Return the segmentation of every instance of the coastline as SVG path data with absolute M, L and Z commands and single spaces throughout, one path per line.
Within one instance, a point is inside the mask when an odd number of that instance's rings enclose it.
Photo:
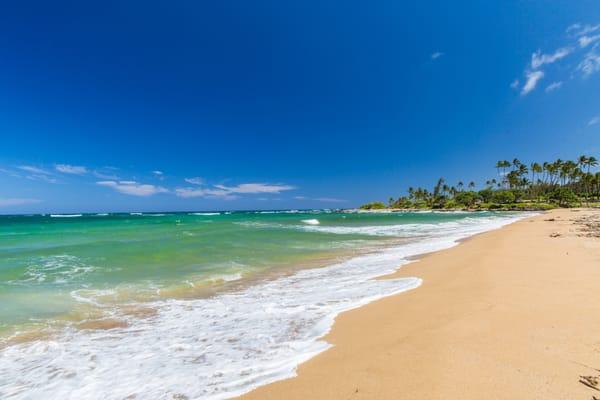
M 323 227 L 338 233 L 356 232 L 395 236 L 407 229 L 411 236 L 418 232 L 415 240 L 398 243 L 320 268 L 301 269 L 291 274 L 212 297 L 182 300 L 172 299 L 148 303 L 153 312 L 145 312 L 139 319 L 137 310 L 123 310 L 124 324 L 117 324 L 115 319 L 64 330 L 51 341 L 28 341 L 4 348 L 0 373 L 9 378 L 5 385 L 0 384 L 0 393 L 11 393 L 15 398 L 71 396 L 72 381 L 85 369 L 88 384 L 82 381 L 76 394 L 90 397 L 99 381 L 106 389 L 103 393 L 104 398 L 120 399 L 124 396 L 160 397 L 167 393 L 181 397 L 221 399 L 243 394 L 256 387 L 294 376 L 298 365 L 329 348 L 330 344 L 322 340 L 340 313 L 360 307 L 375 300 L 415 288 L 422 282 L 419 278 L 379 279 L 396 271 L 401 264 L 406 264 L 411 257 L 455 246 L 460 239 L 513 222 L 519 216 L 506 214 L 479 218 L 440 219 L 433 216 L 413 217 L 417 223 L 382 225 L 349 226 L 343 229 Z M 71 372 L 57 377 L 48 372 L 48 366 Z M 134 348 L 136 357 L 145 359 L 143 367 L 130 356 Z M 147 374 L 157 374 L 157 379 L 147 383 Z
M 529 398 L 549 399 L 590 398 L 599 391 L 580 383 L 581 377 L 599 375 L 600 361 L 597 333 L 600 329 L 600 320 L 592 317 L 600 313 L 596 284 L 600 279 L 600 243 L 573 220 L 592 215 L 598 216 L 598 210 L 559 209 L 520 221 L 496 230 L 473 236 L 452 248 L 424 255 L 417 261 L 404 266 L 388 278 L 418 277 L 424 280 L 418 289 L 385 298 L 339 315 L 333 328 L 324 338 L 333 347 L 299 366 L 297 377 L 263 386 L 240 398 L 245 399 L 389 399 L 450 398 L 473 399 L 487 398 L 502 399 Z

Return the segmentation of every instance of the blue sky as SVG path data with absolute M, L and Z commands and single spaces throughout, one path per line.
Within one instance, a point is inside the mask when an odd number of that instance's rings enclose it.
M 318 1 L 294 2 L 269 1 L 75 2 L 12 2 L 3 5 L 0 14 L 0 213 L 346 207 L 402 194 L 408 186 L 430 185 L 441 175 L 451 183 L 460 180 L 481 182 L 493 176 L 495 160 L 518 158 L 524 161 L 573 158 L 581 154 L 600 156 L 600 6 L 596 0 L 583 1 L 413 2 L 391 1 Z

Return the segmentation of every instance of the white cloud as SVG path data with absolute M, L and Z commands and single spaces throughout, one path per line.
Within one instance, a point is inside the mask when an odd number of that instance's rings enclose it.
M 179 188 L 174 191 L 178 197 L 187 198 L 195 198 L 199 197 L 206 198 L 219 198 L 227 200 L 231 200 L 237 198 L 237 196 L 233 195 L 228 191 L 220 189 L 189 188 Z
M 138 183 L 134 181 L 97 181 L 97 185 L 108 187 L 113 189 L 121 193 L 129 195 L 140 196 L 150 196 L 155 194 L 168 192 L 168 190 L 162 187 L 149 184 L 144 184 Z
M 56 164 L 55 167 L 56 171 L 67 174 L 82 175 L 86 174 L 88 171 L 86 167 L 82 166 L 77 166 L 66 164 Z
M 511 81 L 510 87 L 511 89 L 516 90 L 518 87 L 520 83 L 521 82 L 517 79 L 515 79 L 512 83 Z
M 575 31 L 579 31 L 581 28 L 581 24 L 579 23 L 575 23 L 571 25 L 566 29 L 567 34 Z
M 599 40 L 600 40 L 600 34 L 592 36 L 583 36 L 578 39 L 579 44 L 581 48 L 582 48 L 586 47 L 595 42 Z
M 237 198 L 239 194 L 262 194 L 267 193 L 274 194 L 278 194 L 283 191 L 295 189 L 295 187 L 288 185 L 260 183 L 246 183 L 235 186 L 216 185 L 211 188 L 195 187 L 197 188 L 179 188 L 175 190 L 176 195 L 183 198 L 193 198 L 197 197 L 212 198 L 217 198 L 229 200 Z M 199 185 L 203 183 L 202 179 L 194 178 L 187 178 L 186 181 L 190 183 Z
M 37 199 L 27 198 L 0 198 L 0 207 L 6 207 L 22 205 L 38 203 L 41 201 Z
M 588 122 L 588 126 L 596 125 L 596 124 L 600 123 L 600 116 L 595 116 Z
M 438 59 L 439 58 L 445 54 L 441 52 L 435 52 L 431 54 L 431 59 L 434 60 Z
M 204 179 L 200 177 L 194 177 L 190 178 L 184 178 L 185 182 L 196 185 L 201 185 L 204 183 Z
M 550 64 L 555 62 L 567 56 L 572 52 L 571 48 L 564 47 L 558 49 L 552 54 L 542 54 L 540 50 L 539 50 L 532 54 L 531 61 L 531 65 L 532 69 L 537 69 L 546 64 Z
M 545 92 L 548 93 L 558 89 L 562 87 L 563 83 L 562 81 L 557 81 L 559 82 L 554 82 L 549 85 L 545 88 Z
M 257 183 L 245 183 L 236 186 L 230 187 L 222 185 L 215 185 L 216 188 L 233 193 L 245 194 L 268 193 L 279 193 L 283 191 L 286 191 L 295 189 L 295 186 L 277 184 Z
M 57 179 L 54 178 L 52 173 L 44 169 L 28 165 L 22 165 L 15 168 L 29 173 L 31 174 L 24 177 L 31 180 L 39 180 L 54 184 L 58 182 Z
M 106 180 L 118 180 L 120 179 L 119 176 L 113 174 L 101 172 L 99 171 L 94 171 L 93 174 L 98 178 Z
M 537 85 L 538 81 L 542 79 L 544 75 L 544 71 L 531 71 L 526 73 L 527 80 L 521 91 L 521 95 L 525 95 L 534 90 Z
M 573 36 L 582 36 L 593 33 L 599 30 L 600 30 L 600 24 L 594 25 L 590 25 L 588 24 L 584 26 L 579 23 L 575 23 L 577 24 L 573 24 L 567 28 L 567 33 L 571 34 Z
M 584 56 L 582 61 L 578 65 L 577 69 L 582 72 L 583 76 L 587 77 L 591 75 L 596 72 L 600 71 L 600 55 L 596 51 L 597 44 Z
M 36 167 L 27 165 L 17 166 L 18 169 L 34 174 L 45 175 L 51 175 L 51 173 L 41 168 Z
M 154 170 L 153 172 L 152 170 L 152 174 L 154 174 L 159 180 L 163 181 L 165 179 L 164 174 L 162 171 L 158 170 Z

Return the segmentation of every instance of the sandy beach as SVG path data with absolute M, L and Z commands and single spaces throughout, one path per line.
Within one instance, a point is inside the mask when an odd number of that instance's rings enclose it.
M 498 230 L 476 236 L 451 249 L 427 255 L 415 262 L 401 268 L 394 276 L 423 278 L 423 284 L 418 289 L 383 299 L 339 316 L 332 330 L 325 338 L 334 347 L 301 365 L 297 377 L 259 388 L 243 397 L 247 399 L 564 399 L 591 399 L 600 396 L 600 391 L 592 387 L 600 371 L 600 244 L 600 210 L 577 210 L 561 209 L 523 220 Z

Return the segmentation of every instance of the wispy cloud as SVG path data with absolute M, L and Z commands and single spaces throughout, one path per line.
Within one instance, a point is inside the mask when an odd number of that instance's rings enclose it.
M 600 30 L 600 24 L 592 25 L 589 24 L 583 25 L 580 23 L 576 23 L 569 26 L 566 31 L 569 34 L 576 37 L 590 34 Z
M 178 197 L 187 198 L 218 198 L 226 200 L 232 200 L 237 198 L 238 196 L 234 195 L 230 192 L 221 189 L 201 188 L 178 188 L 174 191 Z
M 139 183 L 135 181 L 99 181 L 95 184 L 102 186 L 108 187 L 113 189 L 121 193 L 129 195 L 146 197 L 147 196 L 151 196 L 160 193 L 165 193 L 169 191 L 167 189 L 160 186 L 156 186 L 151 184 L 145 184 Z
M 16 167 L 19 169 L 33 174 L 46 175 L 51 175 L 51 172 L 48 171 L 44 169 L 33 166 L 27 165 L 23 165 Z
M 445 54 L 442 52 L 435 52 L 433 53 L 432 53 L 430 57 L 431 57 L 432 60 L 435 60 L 443 56 Z
M 521 95 L 523 96 L 528 94 L 529 93 L 533 90 L 534 90 L 538 83 L 543 77 L 545 72 L 541 71 L 531 71 L 526 74 L 526 82 L 521 91 Z
M 22 205 L 38 203 L 42 201 L 38 199 L 28 198 L 0 198 L 0 207 L 6 207 Z
M 535 89 L 539 82 L 546 74 L 545 70 L 550 68 L 550 65 L 559 62 L 567 57 L 579 59 L 576 63 L 570 64 L 576 67 L 566 65 L 570 70 L 580 72 L 583 77 L 586 78 L 600 70 L 600 56 L 596 50 L 600 44 L 600 24 L 594 25 L 583 25 L 579 22 L 568 27 L 566 31 L 569 43 L 551 53 L 543 53 L 539 49 L 533 53 L 529 64 L 525 69 L 525 82 L 520 92 L 522 95 L 526 95 Z M 551 92 L 561 87 L 565 83 L 562 81 L 558 81 L 551 84 L 546 87 L 546 92 Z M 518 82 L 514 81 L 510 87 L 514 89 L 518 86 Z M 591 49 L 584 54 L 585 48 L 589 49 L 591 45 Z M 565 70 L 564 66 L 562 69 L 554 69 L 557 71 Z M 571 74 L 571 80 L 575 74 Z
M 201 185 L 205 182 L 203 178 L 199 177 L 193 177 L 189 178 L 184 178 L 185 182 L 196 185 Z
M 511 81 L 510 88 L 514 90 L 518 89 L 520 82 L 518 79 L 515 79 L 512 83 Z
M 114 174 L 96 170 L 93 173 L 95 177 L 106 180 L 118 180 L 121 178 L 120 177 Z
M 600 123 L 600 116 L 596 116 L 589 120 L 588 125 L 588 126 L 592 126 L 597 124 Z
M 600 40 L 600 34 L 596 34 L 598 35 L 588 36 L 583 36 L 578 39 L 578 40 L 580 47 L 584 48 L 597 41 Z
M 562 81 L 557 81 L 559 82 L 554 82 L 549 85 L 545 88 L 545 92 L 548 93 L 558 89 L 562 87 L 563 83 Z
M 551 64 L 567 56 L 572 52 L 572 48 L 566 47 L 557 49 L 553 54 L 542 54 L 540 49 L 532 54 L 531 63 L 531 69 L 537 69 L 546 64 Z
M 176 195 L 183 198 L 194 198 L 198 197 L 213 198 L 218 198 L 230 200 L 238 197 L 238 195 L 245 194 L 278 194 L 282 192 L 295 189 L 294 186 L 279 184 L 257 183 L 245 183 L 234 186 L 216 185 L 210 188 L 198 187 L 179 188 L 175 190 Z M 200 185 L 204 182 L 197 178 L 189 178 L 186 181 L 193 184 Z
M 23 165 L 15 167 L 30 174 L 24 177 L 31 180 L 37 180 L 44 181 L 49 183 L 53 183 L 53 184 L 58 182 L 56 178 L 54 178 L 52 173 L 42 168 L 37 167 L 29 165 Z
M 596 50 L 598 45 L 594 45 L 594 47 L 585 55 L 583 59 L 579 64 L 577 68 L 580 72 L 581 71 L 584 77 L 588 77 L 596 72 L 600 71 L 600 54 L 598 54 Z
M 66 164 L 56 164 L 55 166 L 55 170 L 62 173 L 67 174 L 82 175 L 87 174 L 88 171 L 86 167 L 82 166 L 77 166 Z
M 158 178 L 159 180 L 163 181 L 165 179 L 164 174 L 162 171 L 158 170 L 154 170 L 153 172 L 152 170 L 152 174 Z
M 296 189 L 294 186 L 278 184 L 258 183 L 246 183 L 235 186 L 215 185 L 216 188 L 233 193 L 246 194 L 269 193 L 279 193 L 283 191 L 287 191 L 291 190 Z

